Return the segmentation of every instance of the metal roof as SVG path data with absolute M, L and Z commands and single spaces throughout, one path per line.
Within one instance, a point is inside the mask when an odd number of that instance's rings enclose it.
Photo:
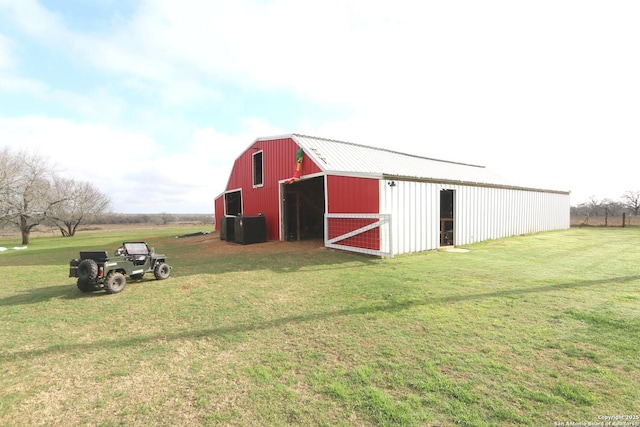
M 504 185 L 510 185 L 505 179 L 481 166 L 441 160 L 402 153 L 395 151 L 340 141 L 296 134 L 290 136 L 320 168 L 323 172 L 350 175 L 380 177 L 393 177 L 412 178 L 428 180 Z

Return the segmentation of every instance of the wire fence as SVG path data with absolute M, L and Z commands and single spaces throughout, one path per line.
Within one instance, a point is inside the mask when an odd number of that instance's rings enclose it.
M 570 221 L 570 225 L 573 227 L 587 226 L 596 227 L 623 227 L 623 215 L 609 216 L 571 216 Z M 635 227 L 640 226 L 640 216 L 627 215 L 624 216 L 624 227 Z

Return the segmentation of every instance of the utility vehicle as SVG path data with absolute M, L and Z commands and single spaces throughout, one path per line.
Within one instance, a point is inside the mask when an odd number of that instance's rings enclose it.
M 166 255 L 155 253 L 154 248 L 149 248 L 145 242 L 125 242 L 115 251 L 114 256 L 110 258 L 107 251 L 80 251 L 80 258 L 70 259 L 69 277 L 77 277 L 77 286 L 81 292 L 90 292 L 102 289 L 111 294 L 118 293 L 125 288 L 128 276 L 131 280 L 141 280 L 145 273 L 152 273 L 156 279 L 163 280 L 169 277 L 172 267 L 166 263 Z

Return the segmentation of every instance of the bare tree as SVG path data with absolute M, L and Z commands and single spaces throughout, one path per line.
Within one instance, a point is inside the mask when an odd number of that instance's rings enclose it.
M 591 216 L 598 216 L 602 213 L 607 202 L 606 200 L 601 200 L 603 201 L 598 200 L 595 196 L 591 196 L 588 200 L 584 205 L 588 210 L 588 214 Z
M 79 225 L 89 217 L 93 215 L 103 213 L 110 203 L 110 199 L 91 183 L 57 177 L 54 177 L 51 194 L 54 199 L 59 200 L 47 213 L 47 217 L 57 226 L 64 237 L 69 237 L 74 236 Z
M 19 167 L 19 163 L 15 160 L 13 155 L 6 146 L 0 152 L 0 223 L 6 222 L 9 217 L 13 214 L 11 207 L 10 201 L 14 193 L 17 186 L 17 182 Z
M 599 216 L 600 212 L 604 210 L 604 201 L 599 201 L 595 196 L 591 196 L 588 201 L 577 206 L 573 212 L 575 213 L 579 213 L 585 217 L 582 225 L 588 224 L 590 217 L 595 217 Z
M 53 174 L 52 168 L 47 159 L 37 154 L 29 154 L 24 151 L 14 154 L 6 148 L 0 154 L 0 164 L 4 170 L 0 178 L 2 186 L 0 193 L 0 218 L 3 222 L 16 225 L 21 231 L 23 245 L 29 244 L 30 232 L 37 226 L 45 220 L 48 211 L 63 200 L 51 196 L 51 181 Z
M 602 202 L 605 209 L 605 214 L 607 214 L 613 216 L 618 216 L 622 214 L 622 212 L 625 208 L 623 204 L 619 201 L 614 200 L 610 199 L 604 199 Z
M 624 206 L 632 211 L 633 215 L 638 216 L 640 211 L 640 191 L 626 191 L 622 196 L 622 202 Z

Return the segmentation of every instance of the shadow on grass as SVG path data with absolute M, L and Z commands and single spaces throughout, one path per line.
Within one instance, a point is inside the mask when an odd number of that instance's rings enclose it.
M 110 295 L 101 289 L 91 292 L 81 292 L 77 287 L 75 282 L 70 282 L 69 284 L 57 285 L 22 290 L 21 293 L 13 295 L 0 299 L 0 307 L 7 306 L 36 304 L 50 300 L 57 299 L 70 300 L 99 297 Z M 134 286 L 148 282 L 152 282 L 156 279 L 144 279 L 139 281 L 127 282 L 127 286 Z
M 55 285 L 44 287 L 25 289 L 18 294 L 13 295 L 0 299 L 0 307 L 7 306 L 35 304 L 54 299 L 76 299 L 102 295 L 106 295 L 105 291 L 100 291 L 89 293 L 83 293 L 79 291 L 75 283 L 60 285 Z
M 509 297 L 536 293 L 560 291 L 570 289 L 576 289 L 607 284 L 624 283 L 640 280 L 640 275 L 616 277 L 607 279 L 580 281 L 555 285 L 528 287 L 491 292 L 449 296 L 365 306 L 318 313 L 306 314 L 281 318 L 257 323 L 250 323 L 224 327 L 182 332 L 156 334 L 148 336 L 139 336 L 121 340 L 103 341 L 87 344 L 55 345 L 38 350 L 20 351 L 12 352 L 5 349 L 0 351 L 0 362 L 22 359 L 56 353 L 84 351 L 106 347 L 111 348 L 115 347 L 122 348 L 136 346 L 161 339 L 166 341 L 214 336 L 219 336 L 284 327 L 290 324 L 303 323 L 345 316 L 362 315 L 380 312 L 392 313 L 401 311 L 415 307 L 432 305 L 442 303 L 474 300 L 490 298 Z M 83 297 L 90 294 L 75 295 L 75 298 Z M 52 289 L 61 288 L 55 285 Z M 0 305 L 5 304 L 3 300 Z

